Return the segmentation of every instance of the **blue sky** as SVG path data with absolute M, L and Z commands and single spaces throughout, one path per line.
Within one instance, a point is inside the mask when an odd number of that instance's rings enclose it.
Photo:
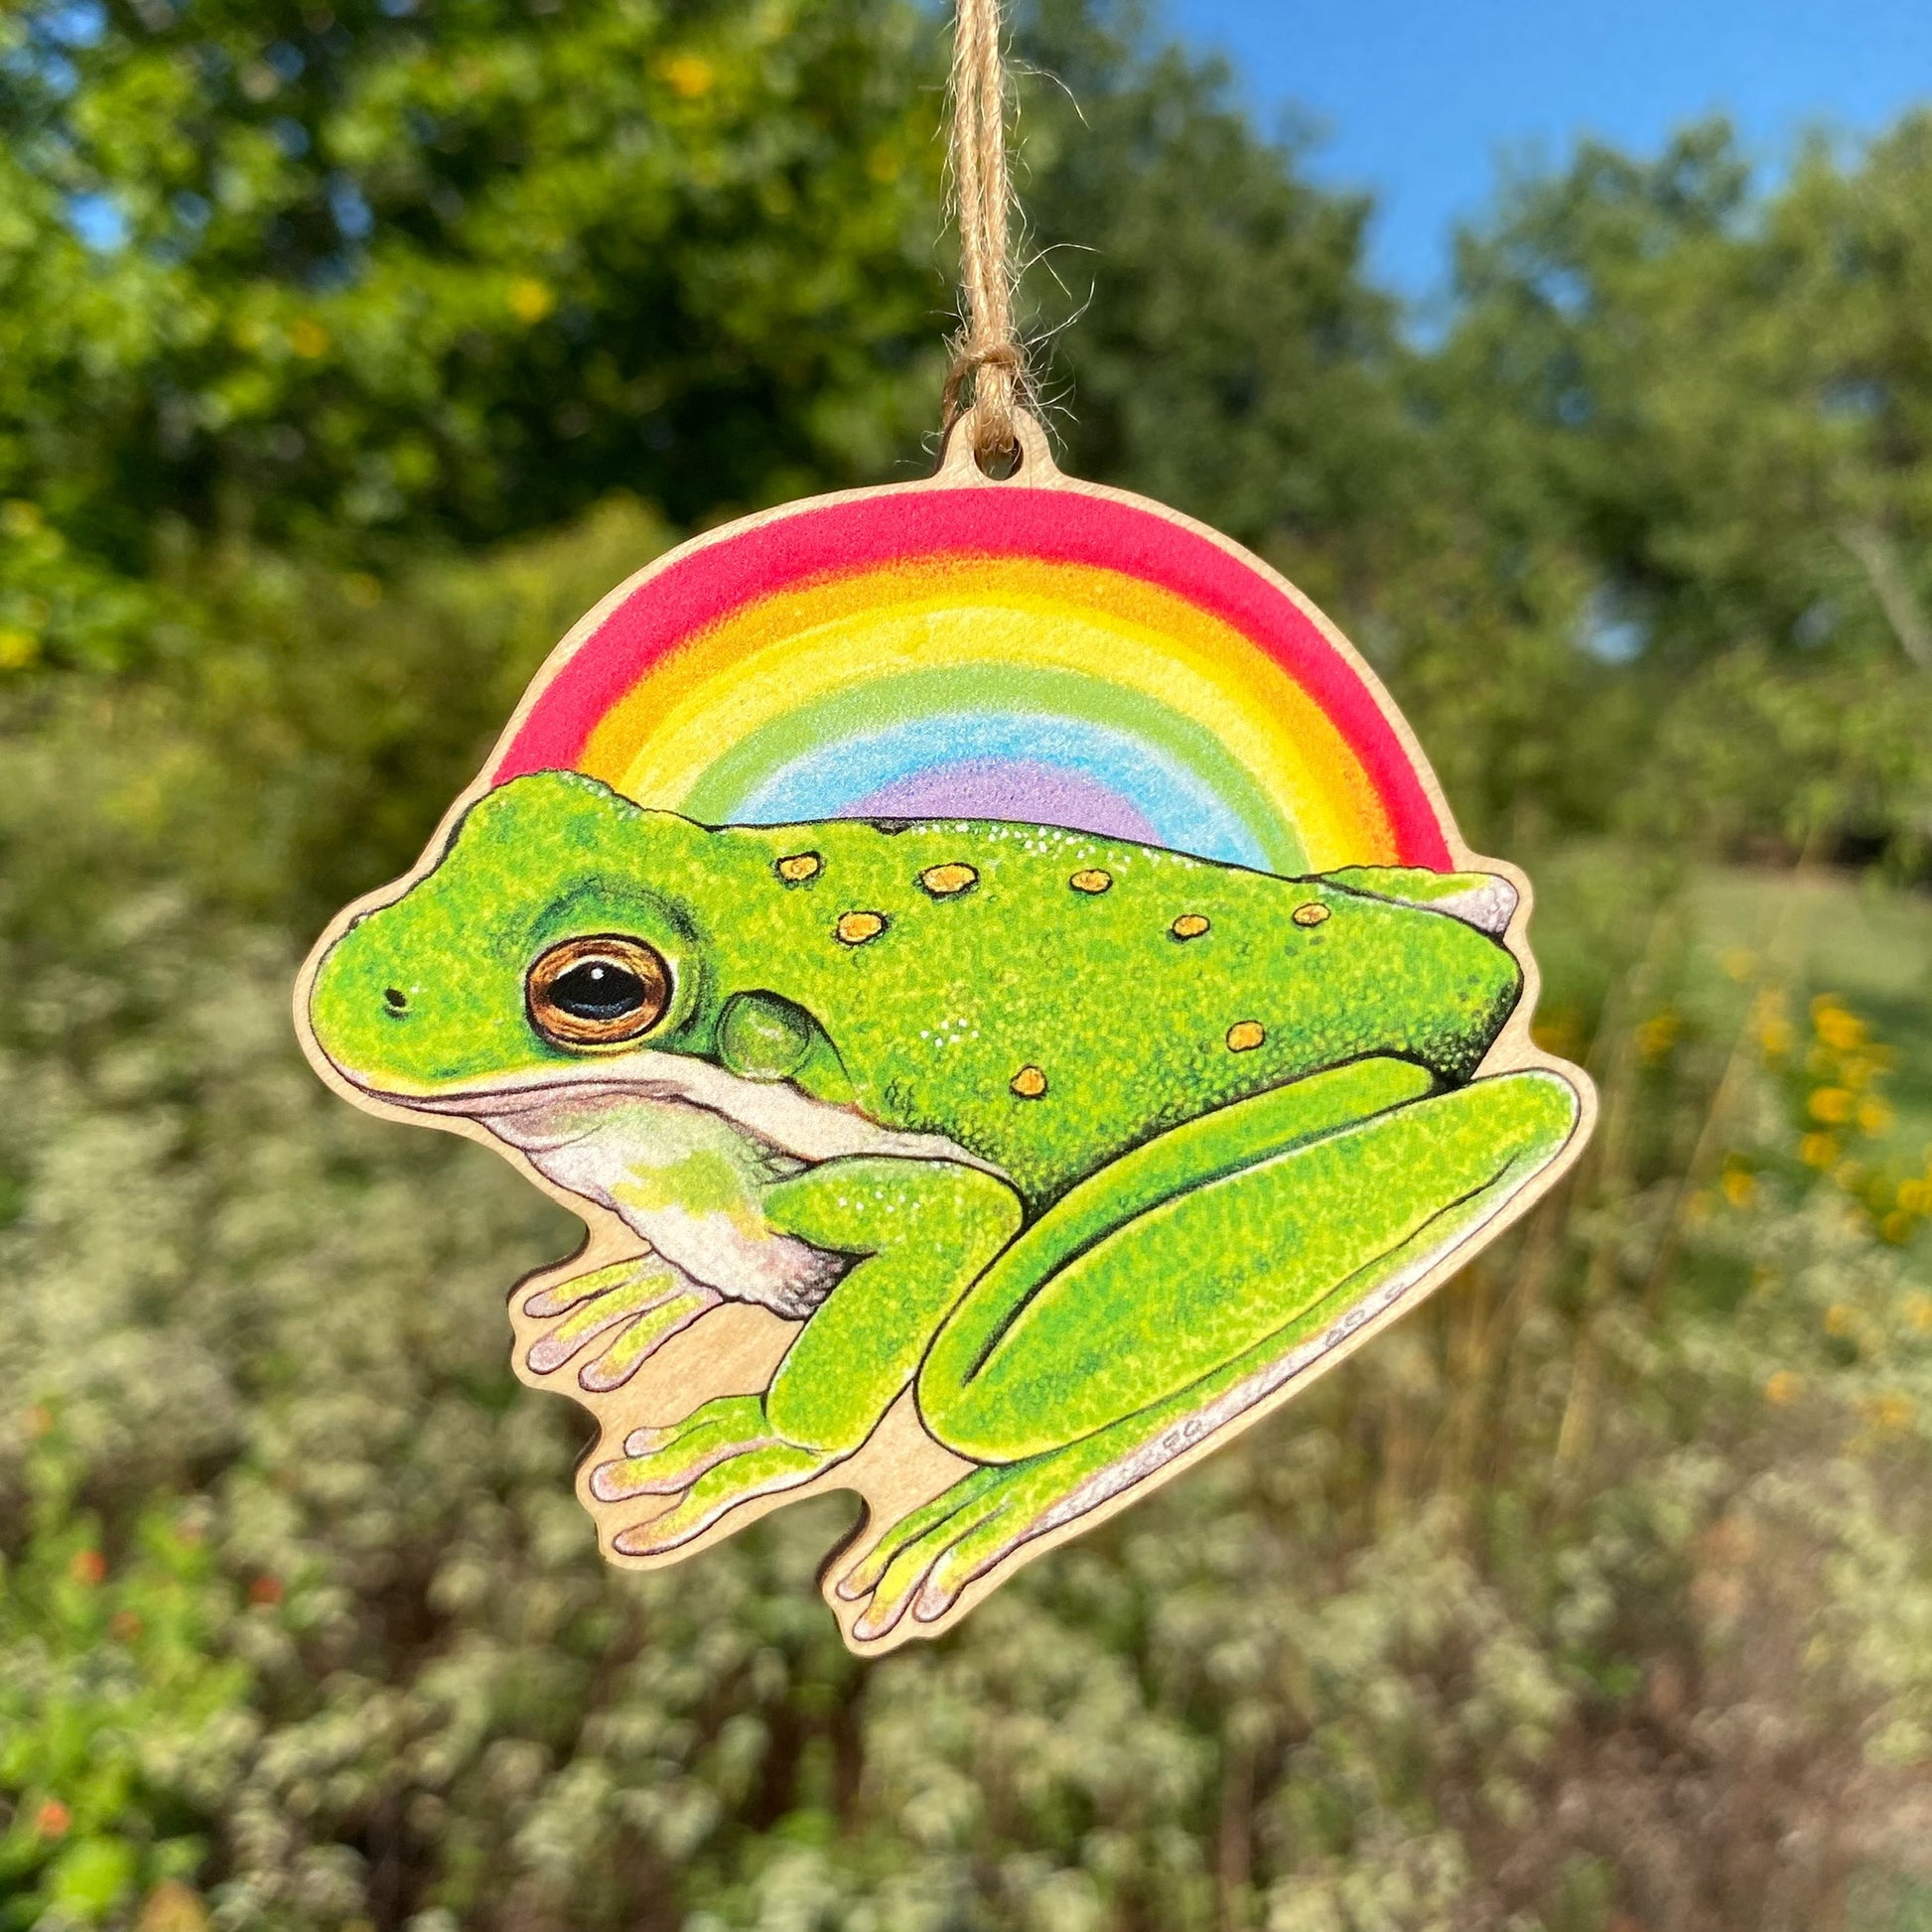
M 1506 159 L 1560 158 L 1579 134 L 1592 134 L 1639 152 L 1654 151 L 1674 126 L 1714 109 L 1729 112 L 1753 154 L 1773 166 L 1805 126 L 1818 123 L 1851 137 L 1883 125 L 1910 102 L 1932 100 L 1932 0 L 1353 0 L 1345 6 L 1307 0 L 1168 0 L 1166 19 L 1195 46 L 1225 52 L 1258 118 L 1272 130 L 1285 104 L 1313 115 L 1324 137 L 1310 166 L 1319 180 L 1374 190 L 1381 208 L 1370 247 L 1377 273 L 1412 297 L 1439 291 L 1446 277 L 1450 224 L 1482 207 Z

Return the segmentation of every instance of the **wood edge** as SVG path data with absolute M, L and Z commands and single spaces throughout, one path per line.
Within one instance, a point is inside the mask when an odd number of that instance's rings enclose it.
M 863 1657 L 882 1656 L 911 1641 L 941 1637 L 998 1587 L 1034 1561 L 1146 1497 L 1267 1418 L 1415 1308 L 1527 1213 L 1571 1171 L 1594 1128 L 1598 1097 L 1586 1070 L 1537 1046 L 1530 1033 L 1542 978 L 1526 934 L 1535 897 L 1526 873 L 1512 863 L 1475 853 L 1464 841 L 1432 763 L 1378 674 L 1325 613 L 1264 559 L 1202 522 L 1136 493 L 1067 477 L 1057 468 L 1044 432 L 1027 411 L 1017 415 L 1024 460 L 1012 479 L 987 478 L 974 459 L 970 410 L 952 426 L 931 477 L 828 493 L 757 512 L 674 545 L 632 573 L 574 623 L 539 666 L 477 775 L 446 810 L 413 867 L 339 910 L 311 946 L 292 986 L 293 1023 L 305 1058 L 331 1092 L 375 1118 L 451 1133 L 490 1149 L 586 1228 L 575 1252 L 529 1272 L 506 1291 L 514 1372 L 524 1387 L 569 1399 L 593 1418 L 599 1432 L 576 1465 L 575 1491 L 593 1522 L 601 1555 L 619 1569 L 654 1571 L 694 1557 L 779 1507 L 843 1489 L 860 1498 L 861 1518 L 820 1567 L 820 1589 L 850 1650 Z M 699 551 L 757 528 L 831 506 L 937 489 L 1003 488 L 1016 484 L 1112 500 L 1202 537 L 1285 595 L 1361 680 L 1416 770 L 1456 870 L 1486 871 L 1508 880 L 1519 898 L 1501 941 L 1523 973 L 1523 992 L 1476 1076 L 1541 1068 L 1567 1080 L 1579 1097 L 1579 1119 L 1563 1148 L 1470 1241 L 1443 1258 L 1400 1298 L 1251 1408 L 1082 1516 L 1029 1542 L 967 1586 L 941 1616 L 921 1624 L 909 1612 L 881 1638 L 859 1638 L 852 1627 L 864 1608 L 836 1596 L 835 1578 L 897 1516 L 938 1494 L 940 1487 L 895 1485 L 892 1464 L 860 1483 L 852 1477 L 886 1425 L 882 1423 L 852 1456 L 799 1487 L 746 1501 L 675 1550 L 640 1557 L 613 1549 L 609 1516 L 628 1506 L 602 1502 L 589 1492 L 590 1471 L 641 1421 L 625 1388 L 603 1395 L 577 1386 L 574 1361 L 541 1375 L 526 1366 L 528 1340 L 545 1325 L 521 1313 L 521 1304 L 541 1286 L 640 1252 L 638 1240 L 615 1214 L 558 1186 L 479 1122 L 459 1116 L 432 1116 L 373 1096 L 344 1077 L 315 1041 L 308 1012 L 315 979 L 330 949 L 358 918 L 404 896 L 436 868 L 464 817 L 491 788 L 489 776 L 550 685 L 616 608 L 662 573 Z M 722 1376 L 697 1393 L 689 1407 L 733 1391 Z M 711 1311 L 685 1331 L 693 1336 L 725 1311 Z M 716 1366 L 728 1370 L 740 1351 L 728 1350 Z M 791 1325 L 769 1314 L 777 1338 Z

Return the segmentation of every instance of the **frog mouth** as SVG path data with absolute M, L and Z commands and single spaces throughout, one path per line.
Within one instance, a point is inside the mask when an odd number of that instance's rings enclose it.
M 808 1164 L 859 1155 L 951 1161 L 1000 1175 L 1001 1170 L 942 1135 L 887 1129 L 855 1108 L 813 1098 L 788 1081 L 753 1081 L 706 1060 L 648 1048 L 575 1064 L 540 1068 L 482 1084 L 441 1089 L 431 1093 L 389 1090 L 343 1071 L 370 1097 L 412 1111 L 475 1119 L 508 1143 L 524 1148 L 549 1139 L 544 1124 L 565 1112 L 579 1120 L 603 1104 L 615 1108 L 646 1102 L 693 1107 L 724 1119 L 745 1136 L 778 1155 Z

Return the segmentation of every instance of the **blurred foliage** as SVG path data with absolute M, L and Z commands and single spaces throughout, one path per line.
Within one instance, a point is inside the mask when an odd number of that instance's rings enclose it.
M 1470 490 L 1499 564 L 1530 583 L 1562 558 L 1570 599 L 1556 614 L 1584 652 L 1624 670 L 1629 704 L 1587 727 L 1610 726 L 1618 764 L 1641 763 L 1652 780 L 1609 814 L 1631 828 L 1681 839 L 1801 843 L 1815 832 L 1923 866 L 1932 811 L 1923 748 L 1932 741 L 1932 512 L 1926 439 L 1932 424 L 1932 232 L 1923 215 L 1932 179 L 1932 114 L 1921 111 L 1850 158 L 1815 141 L 1775 196 L 1757 196 L 1727 127 L 1716 122 L 1683 133 L 1651 164 L 1586 144 L 1565 175 L 1516 183 L 1489 228 L 1460 237 L 1456 323 L 1424 379 L 1458 457 L 1481 472 Z M 1604 794 L 1573 803 L 1603 812 Z
M 291 1048 L 286 988 L 305 937 L 336 904 L 411 859 L 556 637 L 611 586 L 692 528 L 803 490 L 916 473 L 928 457 L 949 298 L 939 203 L 943 22 L 894 0 L 8 0 L 0 6 L 0 1923 L 188 1932 L 914 1929 L 1632 1932 L 1924 1925 L 1932 1913 L 1932 1050 L 1923 906 L 1882 893 L 1924 873 L 1932 812 L 1930 118 L 1915 115 L 1863 151 L 1812 148 L 1764 195 L 1717 125 L 1646 162 L 1586 146 L 1563 173 L 1515 182 L 1460 245 L 1458 294 L 1440 340 L 1420 347 L 1359 265 L 1365 205 L 1312 188 L 1203 67 L 1107 0 L 1036 0 L 1020 19 L 1028 294 L 1045 407 L 1070 470 L 1155 492 L 1249 542 L 1337 613 L 1409 709 L 1470 833 L 1536 865 L 1544 1038 L 1597 1074 L 1604 1124 L 1580 1173 L 1425 1309 L 1237 1446 L 1025 1574 L 940 1644 L 863 1665 L 845 1655 L 811 1575 L 845 1518 L 836 1498 L 780 1513 L 689 1566 L 640 1578 L 603 1569 L 570 1486 L 584 1421 L 512 1380 L 500 1304 L 514 1275 L 565 1250 L 573 1224 L 478 1149 L 368 1122 L 323 1093 Z M 1785 885 L 1709 869 L 1744 857 L 1799 868 Z
M 73 1503 L 88 1462 L 61 1441 L 53 1411 L 35 1407 L 25 1419 L 30 1447 L 16 1468 L 27 1495 L 27 1534 L 0 1597 L 0 1780 L 12 1812 L 0 1849 L 0 1923 L 27 1928 L 52 1916 L 98 1922 L 129 1897 L 183 1890 L 206 1863 L 209 1839 L 196 1829 L 218 1805 L 262 1727 L 246 1707 L 252 1673 L 225 1643 L 239 1596 L 216 1572 L 203 1505 L 150 1501 L 116 1526 L 128 1535 L 115 1567 L 98 1547 L 100 1522 Z
M 643 491 L 678 519 L 768 501 L 836 476 L 874 471 L 926 415 L 937 352 L 930 313 L 944 298 L 929 240 L 938 171 L 930 105 L 913 82 L 932 52 L 932 24 L 892 0 L 682 7 L 479 0 L 443 7 L 63 2 L 9 7 L 0 76 L 0 272 L 9 290 L 0 354 L 0 493 L 34 502 L 69 542 L 122 568 L 144 569 L 173 526 L 354 550 L 374 538 L 475 540 L 552 523 L 618 486 Z

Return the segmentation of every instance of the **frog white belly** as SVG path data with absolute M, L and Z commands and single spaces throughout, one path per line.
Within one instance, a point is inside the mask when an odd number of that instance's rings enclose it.
M 761 1188 L 806 1165 L 746 1135 L 723 1116 L 684 1102 L 618 1091 L 584 1093 L 564 1088 L 521 1097 L 520 1105 L 483 1117 L 492 1132 L 519 1150 L 555 1184 L 614 1211 L 661 1255 L 691 1278 L 731 1297 L 760 1303 L 787 1316 L 801 1317 L 819 1303 L 845 1269 L 846 1262 L 771 1228 L 759 1203 Z
M 813 1099 L 787 1083 L 748 1081 L 706 1060 L 640 1050 L 484 1089 L 411 1100 L 413 1107 L 476 1117 L 558 1186 L 609 1209 L 686 1276 L 731 1298 L 759 1303 L 789 1318 L 802 1318 L 824 1299 L 850 1262 L 772 1228 L 760 1204 L 766 1186 L 821 1160 L 865 1153 L 988 1166 L 941 1136 L 893 1132 L 854 1110 Z

